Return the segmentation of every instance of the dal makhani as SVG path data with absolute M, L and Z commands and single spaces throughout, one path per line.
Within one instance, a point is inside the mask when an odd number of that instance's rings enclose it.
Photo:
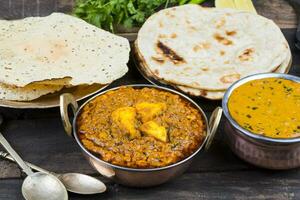
M 134 168 L 154 168 L 166 166 L 177 162 L 187 157 L 197 150 L 204 140 L 206 136 L 206 129 L 204 119 L 199 110 L 186 100 L 175 94 L 157 89 L 151 88 L 135 89 L 131 87 L 124 87 L 119 89 L 111 91 L 97 97 L 84 106 L 77 120 L 79 137 L 85 148 L 99 156 L 102 160 L 116 165 Z
M 247 130 L 253 133 L 273 138 L 294 138 L 300 136 L 300 83 L 281 78 L 265 78 L 256 80 L 250 81 L 240 86 L 233 91 L 229 99 L 228 106 L 230 114 L 238 124 Z

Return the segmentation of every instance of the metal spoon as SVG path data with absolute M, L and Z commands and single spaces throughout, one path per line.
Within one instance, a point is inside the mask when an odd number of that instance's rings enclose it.
M 33 172 L 13 149 L 8 142 L 0 132 L 0 142 L 6 150 L 10 153 L 17 163 L 23 170 L 28 176 L 25 179 L 22 185 L 22 191 L 23 197 L 27 200 L 67 200 L 68 196 L 67 191 L 63 184 L 53 175 L 41 172 L 33 173 Z M 1 114 L 0 116 L 0 126 L 3 121 Z
M 76 173 L 72 173 L 58 174 L 48 171 L 30 163 L 26 162 L 26 163 L 30 168 L 40 172 L 49 173 L 57 177 L 65 186 L 67 190 L 74 193 L 83 194 L 93 194 L 102 193 L 106 191 L 106 187 L 104 183 L 97 179 L 93 177 L 84 174 Z M 1 151 L 0 152 L 0 157 L 2 157 L 11 161 L 15 162 L 15 161 L 8 153 Z

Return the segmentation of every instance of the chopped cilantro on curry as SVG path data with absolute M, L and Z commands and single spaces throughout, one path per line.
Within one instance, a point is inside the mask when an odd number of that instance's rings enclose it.
M 285 79 L 279 78 L 263 78 L 265 79 L 254 80 L 246 83 L 235 89 L 232 93 L 229 99 L 228 106 L 230 114 L 237 123 L 244 128 L 253 133 L 273 138 L 292 138 L 300 136 L 300 83 Z

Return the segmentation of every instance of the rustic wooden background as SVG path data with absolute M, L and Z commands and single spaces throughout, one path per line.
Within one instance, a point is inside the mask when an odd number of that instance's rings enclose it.
M 20 110 L 0 108 L 0 112 L 5 118 L 5 122 L 1 128 L 2 132 L 24 159 L 47 169 L 57 172 L 81 172 L 98 177 L 108 185 L 108 191 L 104 194 L 88 196 L 70 194 L 70 199 L 151 199 L 260 199 L 300 199 L 300 170 L 274 171 L 257 168 L 242 161 L 232 153 L 225 141 L 222 124 L 219 128 L 216 139 L 208 152 L 197 155 L 193 163 L 186 173 L 172 182 L 149 189 L 138 189 L 121 186 L 101 177 L 91 168 L 82 155 L 74 140 L 65 135 L 60 120 L 58 109 L 36 110 Z M 294 39 L 296 23 L 296 16 L 291 6 L 285 0 L 254 0 L 255 5 L 259 13 L 274 20 L 283 30 L 285 36 L 289 42 L 293 55 L 293 66 L 290 73 L 300 76 L 300 52 L 294 48 Z M 0 18 L 15 19 L 27 16 L 46 15 L 54 11 L 68 12 L 72 9 L 74 2 L 69 0 L 0 0 Z M 0 159 L 0 200 L 17 200 L 22 199 L 21 193 L 22 175 L 18 167 L 14 164 Z M 126 76 L 114 83 L 111 87 L 124 84 L 135 83 L 146 83 L 136 69 L 133 63 L 129 63 L 130 71 Z M 220 101 L 209 101 L 201 99 L 195 99 L 209 116 L 211 112 L 216 106 L 220 105 Z M 204 5 L 212 5 L 214 1 L 209 1 Z

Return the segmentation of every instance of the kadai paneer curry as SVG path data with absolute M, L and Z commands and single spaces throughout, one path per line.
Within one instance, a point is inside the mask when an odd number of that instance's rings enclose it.
M 189 156 L 199 148 L 206 136 L 206 126 L 202 115 L 199 110 L 188 101 L 176 94 L 158 89 L 154 88 L 147 88 L 137 89 L 130 87 L 123 87 L 116 90 L 110 91 L 99 96 L 92 100 L 84 106 L 77 120 L 77 127 L 80 140 L 87 150 L 95 154 L 101 159 L 107 162 L 117 165 L 132 168 L 154 168 L 163 167 L 177 162 Z
M 294 138 L 300 136 L 300 83 L 281 78 L 265 78 L 247 82 L 234 90 L 230 96 L 228 103 L 229 112 L 233 119 L 242 127 L 250 132 L 272 138 Z

